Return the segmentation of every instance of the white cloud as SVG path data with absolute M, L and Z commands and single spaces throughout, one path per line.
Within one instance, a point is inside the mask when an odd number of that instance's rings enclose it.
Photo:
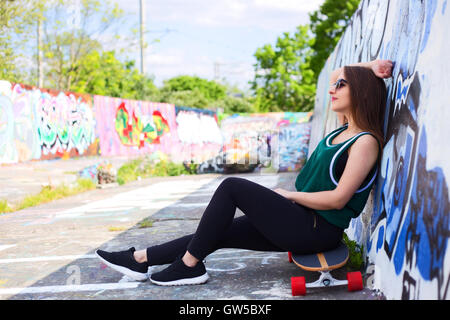
M 155 83 L 157 86 L 161 86 L 164 79 L 165 80 L 180 75 L 195 75 L 204 78 L 213 79 L 213 64 L 214 62 L 211 57 L 202 55 L 189 55 L 182 51 L 177 50 L 173 52 L 167 52 L 151 53 L 146 55 L 146 72 L 149 74 L 153 74 L 157 76 Z
M 155 84 L 161 86 L 163 80 L 182 74 L 196 75 L 208 79 L 214 79 L 214 62 L 220 62 L 220 78 L 225 77 L 231 84 L 237 84 L 243 89 L 248 87 L 247 82 L 254 78 L 254 58 L 250 48 L 254 46 L 254 50 L 265 43 L 273 43 L 278 35 L 285 31 L 293 32 L 297 26 L 309 23 L 308 13 L 318 9 L 324 0 L 216 0 L 212 1 L 202 0 L 154 0 L 145 2 L 146 22 L 147 28 L 155 32 L 149 37 L 159 37 L 157 30 L 171 29 L 175 31 L 163 35 L 161 43 L 148 46 L 146 50 L 146 73 L 155 75 Z M 139 0 L 116 0 L 119 4 L 130 16 L 131 22 L 138 26 Z M 138 45 L 135 50 L 130 48 L 129 53 L 135 56 L 138 66 Z M 254 34 L 258 35 L 258 39 L 254 39 Z M 237 63 L 230 60 L 241 61 Z
M 166 0 L 164 1 L 147 1 L 145 5 L 147 20 L 155 22 L 177 22 L 182 21 L 186 23 L 195 24 L 205 26 L 229 26 L 234 27 L 239 26 L 266 28 L 283 28 L 290 27 L 292 23 L 297 24 L 307 23 L 308 13 L 318 9 L 324 0 L 216 0 L 212 1 L 202 0 Z M 119 5 L 128 12 L 139 12 L 138 0 L 130 3 L 129 0 L 118 0 Z
M 252 4 L 256 7 L 270 8 L 282 11 L 306 12 L 310 12 L 318 9 L 323 2 L 323 0 L 310 0 L 306 1 L 292 0 L 254 0 Z

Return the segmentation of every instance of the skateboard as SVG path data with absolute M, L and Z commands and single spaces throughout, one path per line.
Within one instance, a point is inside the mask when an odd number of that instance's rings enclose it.
M 301 268 L 307 271 L 317 271 L 321 273 L 320 279 L 312 283 L 305 283 L 305 277 L 292 277 L 291 282 L 292 296 L 305 295 L 306 293 L 306 288 L 328 287 L 332 286 L 347 285 L 349 291 L 358 291 L 363 289 L 363 284 L 361 272 L 351 272 L 347 273 L 347 280 L 338 280 L 332 277 L 330 271 L 341 267 L 345 265 L 349 257 L 349 251 L 347 246 L 343 242 L 336 248 L 332 250 L 315 254 L 302 255 L 288 252 L 289 262 L 294 263 Z

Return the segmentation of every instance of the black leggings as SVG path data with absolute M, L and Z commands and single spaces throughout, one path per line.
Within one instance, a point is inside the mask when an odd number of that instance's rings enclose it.
M 337 246 L 342 238 L 343 230 L 329 223 L 311 209 L 298 204 L 261 185 L 242 178 L 230 177 L 224 180 L 216 190 L 203 215 L 195 233 L 158 245 L 147 248 L 147 259 L 150 266 L 170 263 L 187 251 L 199 260 L 203 260 L 206 256 L 218 249 L 225 248 L 234 248 L 261 251 L 270 251 L 304 253 L 313 253 L 331 249 Z M 234 219 L 236 208 L 240 209 L 245 215 Z

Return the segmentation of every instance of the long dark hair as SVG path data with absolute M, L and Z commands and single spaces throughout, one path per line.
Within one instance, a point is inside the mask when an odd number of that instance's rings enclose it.
M 383 128 L 387 95 L 387 90 L 384 80 L 376 76 L 373 71 L 367 68 L 358 66 L 344 66 L 344 74 L 348 83 L 350 91 L 350 99 L 352 107 L 351 114 L 354 121 L 357 127 L 365 131 L 372 133 L 377 139 L 380 144 L 380 148 L 383 148 L 385 143 L 384 138 Z

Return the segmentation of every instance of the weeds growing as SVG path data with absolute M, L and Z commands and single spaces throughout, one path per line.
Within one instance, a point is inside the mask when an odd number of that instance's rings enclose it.
M 0 214 L 10 212 L 21 210 L 26 208 L 35 206 L 55 200 L 59 199 L 84 192 L 90 190 L 97 188 L 95 184 L 92 180 L 84 178 L 78 178 L 74 186 L 69 186 L 65 184 L 56 187 L 50 186 L 52 185 L 42 187 L 41 191 L 38 194 L 26 196 L 17 206 L 10 207 L 6 200 L 0 200 Z
M 190 164 L 187 168 L 184 164 L 180 164 L 169 161 L 163 160 L 156 163 L 148 160 L 144 158 L 140 158 L 128 162 L 118 169 L 117 174 L 117 181 L 119 185 L 122 185 L 129 182 L 137 180 L 139 178 L 146 178 L 154 176 L 170 176 L 189 175 L 196 174 L 197 168 L 197 164 Z
M 344 243 L 346 244 L 349 249 L 349 258 L 346 267 L 352 271 L 358 271 L 362 270 L 364 266 L 363 251 L 363 246 L 361 246 L 355 241 L 349 239 L 346 233 L 344 233 L 343 238 Z

